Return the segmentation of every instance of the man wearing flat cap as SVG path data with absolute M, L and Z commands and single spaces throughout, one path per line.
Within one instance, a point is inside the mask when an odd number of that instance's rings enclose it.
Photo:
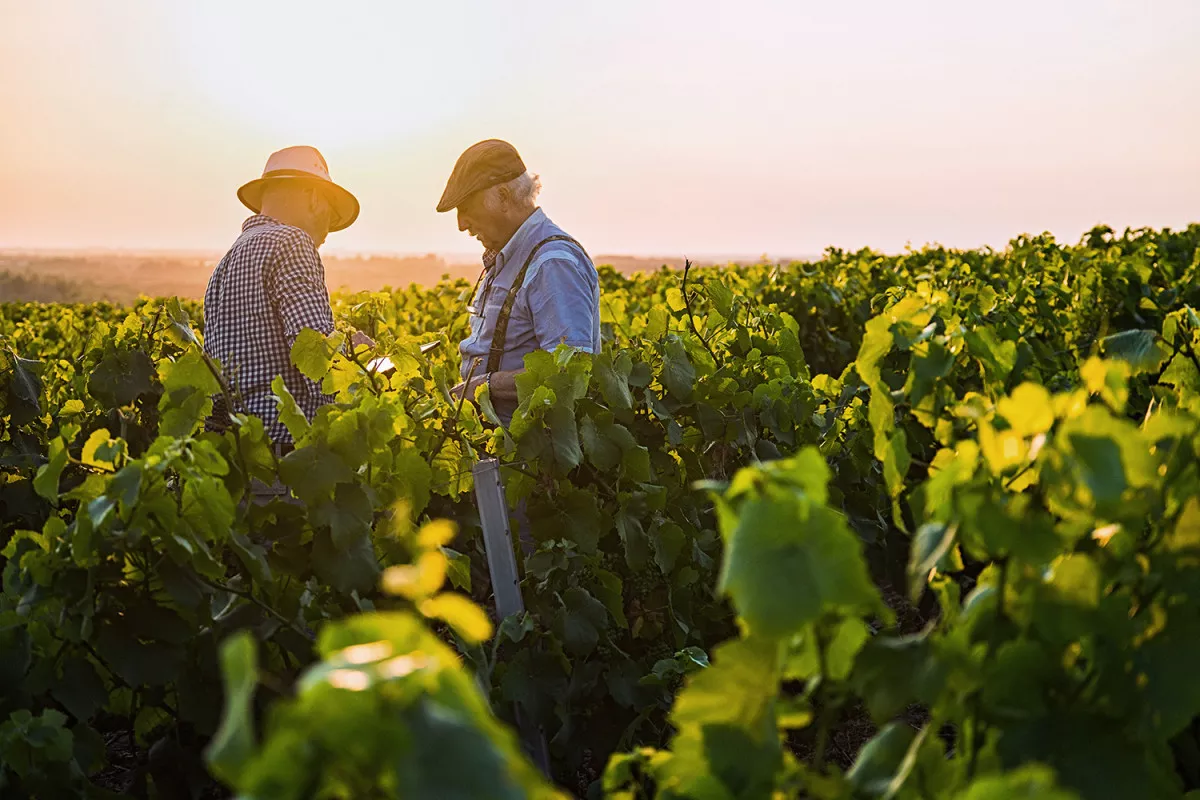
M 226 380 L 245 412 L 261 418 L 278 451 L 290 449 L 291 436 L 280 420 L 270 383 L 280 375 L 304 415 L 311 420 L 320 406 L 332 400 L 291 363 L 290 350 L 299 333 L 306 327 L 327 335 L 333 332 L 334 324 L 323 266 L 318 251 L 330 232 L 346 229 L 359 215 L 359 203 L 353 195 L 332 181 L 324 158 L 314 147 L 289 147 L 271 155 L 262 176 L 240 187 L 237 198 L 255 214 L 242 224 L 242 233 L 215 268 L 208 283 L 204 301 L 204 351 L 220 362 Z M 216 398 L 208 429 L 221 430 L 229 419 L 223 396 Z
M 478 386 L 487 384 L 492 402 L 503 423 L 507 426 L 518 403 L 514 377 L 523 370 L 523 357 L 536 350 L 554 350 L 561 342 L 593 354 L 601 350 L 598 272 L 583 247 L 550 220 L 536 204 L 541 181 L 529 172 L 515 148 L 509 143 L 493 139 L 480 142 L 467 149 L 457 161 L 436 210 L 442 213 L 457 208 L 458 228 L 479 240 L 485 248 L 484 267 L 471 303 L 471 334 L 460 345 L 462 382 L 453 390 L 473 400 Z

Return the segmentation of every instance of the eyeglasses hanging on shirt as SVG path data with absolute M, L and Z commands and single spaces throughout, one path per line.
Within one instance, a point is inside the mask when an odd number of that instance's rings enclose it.
M 466 308 L 471 315 L 482 316 L 482 307 L 476 307 L 473 302 L 485 274 L 490 273 L 497 260 L 498 251 L 487 249 L 482 256 L 483 267 L 470 293 L 471 302 L 467 304 Z M 481 298 L 481 304 L 485 305 L 487 296 L 495 277 L 494 273 L 489 278 Z

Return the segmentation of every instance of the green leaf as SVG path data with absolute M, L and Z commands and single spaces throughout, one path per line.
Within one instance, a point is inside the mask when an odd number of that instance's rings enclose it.
M 746 797 L 770 797 L 775 774 L 781 765 L 782 756 L 774 711 L 779 680 L 780 655 L 778 641 L 752 637 L 722 644 L 715 649 L 711 667 L 690 674 L 671 711 L 670 720 L 678 732 L 672 743 L 673 759 L 665 765 L 664 776 L 678 781 L 679 796 Z M 696 794 L 686 789 L 691 784 L 706 779 L 719 781 L 726 794 Z
M 843 517 L 827 508 L 813 506 L 799 496 L 787 495 L 768 499 L 752 499 L 743 506 L 731 535 L 720 575 L 719 589 L 730 596 L 751 631 L 767 636 L 778 637 L 795 634 L 827 612 L 870 612 L 882 606 L 863 560 L 860 541 L 848 528 Z
M 869 741 L 864 745 L 846 777 L 857 792 L 873 797 L 883 796 L 887 793 L 895 775 L 900 768 L 917 733 L 905 722 L 889 722 Z
M 791 487 L 803 493 L 815 504 L 822 505 L 828 501 L 827 486 L 831 477 L 830 470 L 819 450 L 810 446 L 787 458 L 741 469 L 736 473 L 725 494 L 726 499 L 731 500 L 745 496 L 754 496 L 765 476 L 778 485 Z
M 620 447 L 609 437 L 598 430 L 595 421 L 590 417 L 585 416 L 580 425 L 580 437 L 589 462 L 602 471 L 612 470 L 621 462 L 622 452 Z
M 649 450 L 645 447 L 639 446 L 634 446 L 625 451 L 622 460 L 622 472 L 624 476 L 636 482 L 643 483 L 650 481 L 652 477 L 651 471 Z
M 850 675 L 858 653 L 871 637 L 871 632 L 864 621 L 856 617 L 845 617 L 834 626 L 830 634 L 830 625 L 822 624 L 822 632 L 826 638 L 825 649 L 825 673 L 822 677 L 826 680 L 845 681 Z M 792 641 L 785 668 L 785 678 L 791 680 L 808 680 L 821 675 L 822 662 L 815 626 Z
M 1200 371 L 1193 360 L 1187 354 L 1179 353 L 1172 360 L 1159 379 L 1161 383 L 1176 387 L 1182 395 L 1194 396 L 1200 392 Z
M 1151 743 L 1121 726 L 1113 726 L 1102 712 L 1061 710 L 1048 716 L 1008 723 L 996 746 L 1002 768 L 1016 769 L 1031 762 L 1045 763 L 1054 770 L 1061 785 L 1078 793 L 1079 798 L 1178 798 L 1178 779 L 1173 770 L 1165 770 L 1156 763 L 1160 757 Z M 1056 798 L 1073 796 L 1069 794 L 1047 794 L 1052 786 L 1044 776 L 1016 786 L 1017 793 L 1000 793 L 1001 789 L 989 787 L 989 792 L 970 796 L 971 800 L 1035 796 Z M 1021 794 L 1021 790 L 1031 786 L 1034 792 Z
M 294 442 L 299 442 L 306 436 L 310 429 L 310 424 L 286 386 L 282 376 L 274 376 L 271 386 L 279 411 L 279 419 L 286 427 Z
M 110 442 L 116 444 L 120 440 L 111 440 L 111 434 L 107 429 L 101 428 L 92 432 L 82 449 L 81 460 L 84 464 L 108 470 L 112 470 L 115 466 L 114 459 L 119 448 L 113 446 Z
M 104 405 L 111 407 L 126 407 L 132 405 L 139 397 L 152 393 L 154 389 L 155 368 L 149 357 L 140 350 L 119 352 L 105 357 L 92 372 L 87 385 L 87 392 Z
M 142 462 L 135 461 L 127 464 L 109 481 L 108 493 L 118 501 L 126 513 L 133 509 L 139 496 L 142 484 L 143 475 Z
M 1139 681 L 1141 700 L 1139 708 L 1148 728 L 1154 731 L 1154 735 L 1164 740 L 1170 739 L 1187 727 L 1200 710 L 1200 684 L 1195 677 L 1195 666 L 1200 658 L 1200 622 L 1188 615 L 1168 615 L 1166 628 L 1133 652 L 1133 664 L 1137 674 L 1145 677 L 1145 682 Z
M 311 380 L 320 382 L 329 371 L 332 363 L 332 348 L 324 335 L 318 331 L 310 328 L 302 328 L 291 347 L 290 356 L 292 362 L 303 375 Z
M 549 426 L 555 459 L 561 470 L 566 471 L 579 465 L 583 458 L 575 416 L 574 409 L 561 404 L 556 404 L 546 411 L 545 419 Z
M 930 341 L 921 344 L 913 351 L 909 381 L 909 402 L 915 406 L 930 393 L 938 381 L 946 377 L 955 365 L 955 355 L 938 341 Z
M 349 545 L 359 538 L 369 534 L 373 522 L 374 512 L 370 500 L 362 487 L 351 483 L 341 483 L 336 486 L 333 501 L 323 501 L 312 510 L 311 519 L 315 524 L 329 526 L 334 548 Z
M 141 642 L 125 627 L 110 623 L 98 626 L 94 641 L 96 651 L 106 664 L 112 669 L 130 686 L 166 686 L 175 680 L 185 664 L 185 653 L 182 647 L 156 642 Z
M 1077 640 L 1083 632 L 1095 628 L 1095 613 L 1100 601 L 1103 579 L 1095 561 L 1085 553 L 1072 553 L 1061 558 L 1046 572 L 1038 593 L 1040 600 L 1033 621 L 1033 626 L 1051 641 L 1064 644 Z
M 196 350 L 190 350 L 173 361 L 166 359 L 159 362 L 158 371 L 161 383 L 168 394 L 183 390 L 189 390 L 199 392 L 205 395 L 214 395 L 220 392 L 220 385 L 209 369 L 200 352 Z
M 1102 351 L 1110 358 L 1128 362 L 1135 372 L 1155 371 L 1171 353 L 1158 344 L 1158 335 L 1154 330 L 1135 329 L 1108 336 L 1100 340 Z
M 593 375 L 596 379 L 602 396 L 605 402 L 611 409 L 624 412 L 632 409 L 633 402 L 628 380 L 633 365 L 628 354 L 622 353 L 614 361 L 610 353 L 605 352 L 594 357 L 593 366 Z
M 577 545 L 581 553 L 591 554 L 596 552 L 601 534 L 607 527 L 608 522 L 602 513 L 599 499 L 594 492 L 568 485 L 561 490 L 556 503 L 556 526 L 557 536 L 573 542 Z
M 40 404 L 41 382 L 37 374 L 40 367 L 40 362 L 24 359 L 10 352 L 10 359 L 13 372 L 8 384 L 7 411 L 15 425 L 23 425 L 35 419 L 41 412 Z
M 380 567 L 369 535 L 362 535 L 341 546 L 335 546 L 328 532 L 321 530 L 313 535 L 312 564 L 317 577 L 341 593 L 347 594 L 356 591 L 363 595 L 375 586 L 380 572 Z
M 59 493 L 59 483 L 62 472 L 68 461 L 68 454 L 65 444 L 61 438 L 54 438 L 49 445 L 49 461 L 38 469 L 32 485 L 38 495 L 53 504 L 57 506 Z
M 181 508 L 181 517 L 208 540 L 220 542 L 226 541 L 232 528 L 235 515 L 234 503 L 225 484 L 217 478 L 208 476 L 194 476 L 183 484 Z
M 398 496 L 409 501 L 411 514 L 418 518 L 426 509 L 430 500 L 433 481 L 433 471 L 416 448 L 404 448 L 394 456 L 392 466 L 393 486 Z
M 1057 787 L 1052 769 L 1040 764 L 1028 764 L 1003 774 L 982 776 L 973 781 L 970 786 L 955 796 L 955 800 L 1012 800 L 1017 797 L 1026 800 L 1081 800 L 1078 794 Z
M 926 523 L 919 528 L 914 536 L 910 551 L 908 574 L 910 599 L 914 604 L 918 602 L 933 571 L 954 545 L 958 526 L 941 523 Z
M 279 473 L 282 481 L 290 487 L 299 499 L 312 506 L 331 498 L 337 484 L 354 482 L 354 475 L 339 457 L 322 441 L 291 451 L 280 460 Z
M 734 291 L 718 278 L 713 278 L 704 283 L 704 291 L 719 314 L 729 320 L 733 312 Z
M 666 340 L 663 353 L 664 367 L 661 378 L 664 386 L 672 397 L 681 402 L 687 402 L 691 400 L 695 388 L 696 375 L 683 343 L 677 336 L 672 335 Z
M 1026 382 L 1014 389 L 1011 395 L 1000 399 L 997 404 L 997 409 L 1017 435 L 1024 437 L 1047 432 L 1053 424 L 1055 417 L 1052 399 L 1048 391 L 1041 385 Z
M 573 586 L 563 593 L 563 606 L 555 618 L 555 632 L 561 639 L 566 650 L 577 656 L 586 656 L 594 650 L 599 640 L 599 633 L 607 627 L 607 613 L 604 605 L 583 588 Z
M 1121 457 L 1121 449 L 1113 439 L 1079 434 L 1069 436 L 1070 445 L 1078 457 L 1079 467 L 1086 485 L 1097 502 L 1110 505 L 1118 503 L 1128 486 Z
M 52 691 L 54 698 L 60 703 L 80 722 L 87 722 L 108 702 L 108 689 L 90 660 L 84 657 L 77 656 L 68 659 L 63 665 L 61 681 L 57 682 Z
M 617 514 L 616 521 L 618 533 L 624 545 L 626 562 L 630 569 L 637 571 L 644 569 L 652 557 L 650 543 L 643 527 L 639 519 L 622 508 Z
M 964 337 L 971 355 L 978 359 L 982 367 L 985 378 L 990 382 L 1002 383 L 1006 381 L 1016 364 L 1016 342 L 999 339 L 991 328 L 982 326 L 966 332 Z
M 201 346 L 200 340 L 191 325 L 190 315 L 184 310 L 178 297 L 170 297 L 164 305 L 170 323 L 168 331 L 174 341 L 181 345 Z
M 939 660 L 927 633 L 906 636 L 877 636 L 866 641 L 855 660 L 851 683 L 868 708 L 873 719 L 880 723 L 891 720 L 908 706 L 915 703 L 931 706 L 935 704 L 946 686 L 948 667 Z
M 677 558 L 685 545 L 686 537 L 681 527 L 673 522 L 666 522 L 654 528 L 649 537 L 654 549 L 654 561 L 665 576 L 671 574 Z
M 612 572 L 601 569 L 595 569 L 594 574 L 599 584 L 596 588 L 596 594 L 619 627 L 628 628 L 627 618 L 624 613 L 623 584 L 619 576 Z
M 440 703 L 427 701 L 416 703 L 402 715 L 403 729 L 410 733 L 412 745 L 396 752 L 395 748 L 387 748 L 378 757 L 394 759 L 394 773 L 397 781 L 393 796 L 407 798 L 460 798 L 464 800 L 517 800 L 541 796 L 533 788 L 536 778 L 530 774 L 523 787 L 518 785 L 512 762 L 515 754 L 501 750 L 499 736 L 455 709 L 446 708 Z
M 439 548 L 441 553 L 448 559 L 447 576 L 454 587 L 470 594 L 472 586 L 470 558 L 464 554 L 444 546 Z
M 14 626 L 0 626 L 0 686 L 11 687 L 19 687 L 32 662 L 32 642 L 26 627 Z
M 255 641 L 249 632 L 241 630 L 223 643 L 221 649 L 221 663 L 225 694 L 224 711 L 220 727 L 205 751 L 205 758 L 211 772 L 227 784 L 238 785 L 255 752 L 255 734 L 253 700 L 258 680 L 258 667 Z

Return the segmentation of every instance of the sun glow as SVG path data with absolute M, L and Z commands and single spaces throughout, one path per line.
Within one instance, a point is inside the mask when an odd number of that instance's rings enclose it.
M 436 43 L 418 33 L 432 25 L 443 31 L 461 27 L 460 10 L 435 8 L 412 10 L 406 5 L 372 5 L 369 15 L 354 4 L 296 2 L 283 10 L 277 6 L 221 0 L 215 3 L 180 4 L 172 11 L 172 26 L 188 77 L 211 103 L 229 114 L 235 126 L 250 128 L 252 133 L 287 143 L 313 142 L 332 149 L 429 131 L 468 106 L 473 94 L 472 83 L 457 61 L 435 51 Z

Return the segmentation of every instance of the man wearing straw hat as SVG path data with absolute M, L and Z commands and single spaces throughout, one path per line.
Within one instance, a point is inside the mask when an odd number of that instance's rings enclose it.
M 457 209 L 458 228 L 478 239 L 485 248 L 483 269 L 471 305 L 471 335 L 460 344 L 463 381 L 454 390 L 473 400 L 478 386 L 486 384 L 500 420 L 507 425 L 518 402 L 514 378 L 523 370 L 523 357 L 537 350 L 553 350 L 560 342 L 594 354 L 600 351 L 599 274 L 582 246 L 552 222 L 536 204 L 541 181 L 527 170 L 515 148 L 505 141 L 490 139 L 469 147 L 456 162 L 436 211 L 441 212 Z
M 272 153 L 261 176 L 238 189 L 238 199 L 255 214 L 243 223 L 241 235 L 212 272 L 204 299 L 204 345 L 206 353 L 219 361 L 231 392 L 243 411 L 261 418 L 279 454 L 290 449 L 292 438 L 281 421 L 270 385 L 280 375 L 304 415 L 311 420 L 319 406 L 331 400 L 293 365 L 290 358 L 291 347 L 302 329 L 310 328 L 328 336 L 335 328 L 319 249 L 330 232 L 343 230 L 353 223 L 359 214 L 359 203 L 352 194 L 332 181 L 326 161 L 315 148 L 297 145 Z M 229 420 L 224 397 L 217 397 L 208 428 L 220 430 Z M 356 345 L 366 338 L 355 336 Z

